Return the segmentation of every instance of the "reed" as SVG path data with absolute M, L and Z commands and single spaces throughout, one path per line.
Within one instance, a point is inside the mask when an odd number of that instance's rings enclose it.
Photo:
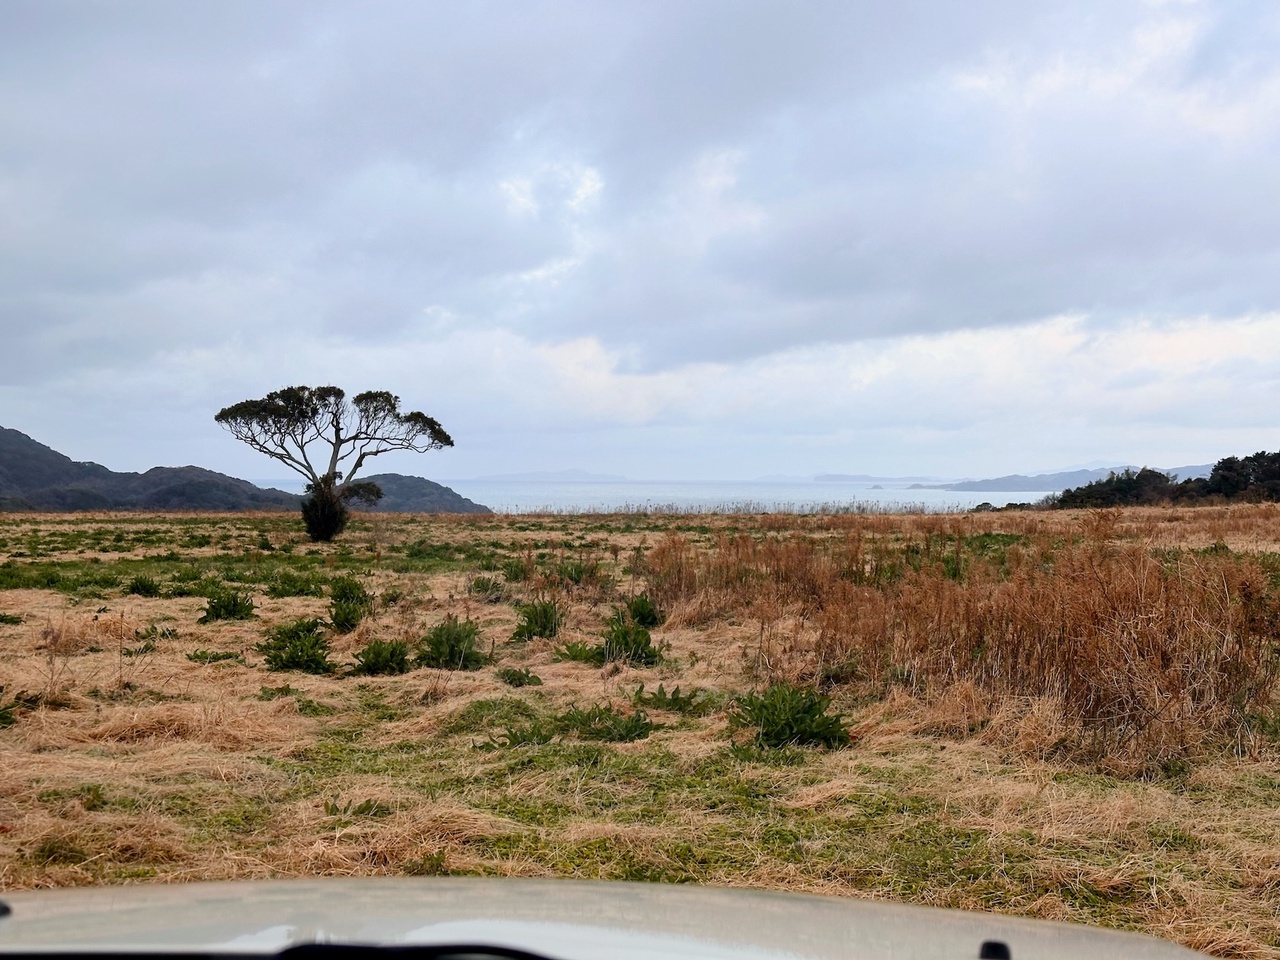
M 766 679 L 860 688 L 861 693 L 883 696 L 893 686 L 925 699 L 942 697 L 955 684 L 973 685 L 992 713 L 1034 700 L 1050 701 L 1077 738 L 1057 748 L 1078 757 L 1151 765 L 1190 755 L 1213 741 L 1242 741 L 1258 723 L 1271 722 L 1280 659 L 1275 641 L 1280 620 L 1280 595 L 1269 558 L 1224 548 L 1170 550 L 1114 539 L 1117 518 L 1100 514 L 1086 517 L 1075 537 L 1052 533 L 965 535 L 954 522 L 924 518 L 922 528 L 891 536 L 867 522 L 830 536 L 722 536 L 704 550 L 675 534 L 660 542 L 647 557 L 651 593 L 687 623 L 727 617 L 754 619 L 760 624 L 755 666 Z

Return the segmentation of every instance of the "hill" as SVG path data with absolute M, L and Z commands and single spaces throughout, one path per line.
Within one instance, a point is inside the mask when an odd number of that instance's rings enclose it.
M 942 489 L 973 492 L 994 491 L 1006 492 L 1021 491 L 1060 491 L 1106 479 L 1110 476 L 1133 467 L 1118 468 L 1086 469 L 1028 476 L 1024 475 L 1010 475 L 989 479 L 962 481 L 945 485 Z M 1212 468 L 1208 465 L 1191 465 L 1159 471 L 1164 474 L 1186 479 L 1207 478 Z
M 116 472 L 96 463 L 75 461 L 16 430 L 0 427 L 0 510 L 74 511 L 115 509 L 138 510 L 295 510 L 303 498 L 277 489 L 262 489 L 247 481 L 195 466 L 155 467 L 143 473 Z M 463 513 L 490 512 L 488 508 L 463 498 L 450 489 L 421 478 L 387 474 L 372 478 L 384 489 L 384 498 L 377 508 L 384 512 L 442 512 Z
M 490 508 L 463 497 L 448 487 L 424 478 L 394 474 L 380 474 L 365 478 L 378 485 L 384 496 L 378 503 L 369 509 L 378 512 L 417 513 L 491 513 Z

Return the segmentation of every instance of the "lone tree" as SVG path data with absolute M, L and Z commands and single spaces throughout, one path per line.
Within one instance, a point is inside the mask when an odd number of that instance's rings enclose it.
M 315 541 L 330 541 L 345 528 L 349 514 L 347 504 L 354 500 L 375 504 L 383 492 L 374 483 L 354 481 L 366 458 L 394 450 L 411 450 L 419 453 L 454 445 L 452 439 L 435 419 L 420 412 L 400 412 L 398 396 L 382 391 L 363 392 L 348 401 L 343 390 L 332 386 L 311 387 L 294 386 L 271 392 L 262 399 L 244 401 L 222 409 L 214 418 L 238 439 L 296 471 L 308 481 L 301 510 L 308 534 Z M 314 460 L 308 448 L 318 449 L 323 454 Z

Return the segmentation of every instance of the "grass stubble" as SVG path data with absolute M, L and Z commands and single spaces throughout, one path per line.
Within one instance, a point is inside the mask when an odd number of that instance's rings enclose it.
M 307 544 L 290 515 L 0 515 L 0 751 L 0 889 L 265 877 L 472 874 L 710 883 L 888 899 L 1139 929 L 1219 956 L 1272 957 L 1280 946 L 1280 720 L 1276 700 L 1280 619 L 1280 508 L 1241 505 L 1192 509 L 945 515 L 361 516 L 335 545 Z M 850 730 L 842 748 L 762 747 L 731 722 L 737 697 L 781 683 L 821 690 Z M 326 630 L 332 674 L 268 670 L 259 647 L 274 626 L 332 614 L 329 583 L 354 576 L 374 598 L 350 631 Z M 359 675 L 352 669 L 373 640 L 419 650 L 429 631 L 450 619 L 475 625 L 479 653 L 463 671 L 416 667 L 400 675 Z M 609 624 L 642 592 L 666 615 L 650 632 L 659 662 L 576 663 L 565 650 L 601 647 Z M 213 596 L 231 590 L 252 596 L 252 618 L 201 621 Z M 554 603 L 561 619 L 553 638 L 518 630 L 531 603 Z M 612 738 L 568 721 L 591 714 L 632 732 Z M 657 687 L 687 694 L 656 707 Z

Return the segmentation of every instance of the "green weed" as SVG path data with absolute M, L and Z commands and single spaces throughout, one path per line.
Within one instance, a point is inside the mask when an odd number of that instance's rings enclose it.
M 206 665 L 219 662 L 233 661 L 243 665 L 245 661 L 242 653 L 227 651 L 213 651 L 201 649 L 187 653 L 187 659 L 192 662 Z
M 143 656 L 156 652 L 158 648 L 153 640 L 149 639 L 135 647 L 126 647 L 121 649 L 121 655 L 125 657 L 131 658 Z
M 517 688 L 528 686 L 542 686 L 542 679 L 526 668 L 502 668 L 495 671 L 495 677 L 510 687 Z
M 653 666 L 662 660 L 661 651 L 654 646 L 648 630 L 631 621 L 624 613 L 618 612 L 608 622 L 602 643 L 593 646 L 580 641 L 571 642 L 555 649 L 555 655 L 562 660 L 580 662 L 598 666 L 613 662 L 624 662 L 639 666 Z
M 523 605 L 518 608 L 518 624 L 512 636 L 512 641 L 527 641 L 536 637 L 553 638 L 559 633 L 563 617 L 562 612 L 554 600 L 544 600 Z
M 392 675 L 406 673 L 410 670 L 408 645 L 400 641 L 385 641 L 376 639 L 371 641 L 362 649 L 355 654 L 357 665 L 352 672 L 365 675 Z
M 665 620 L 665 615 L 653 602 L 645 592 L 626 600 L 626 609 L 632 621 L 645 628 L 653 628 L 661 625 Z
M 353 818 L 376 818 L 389 816 L 394 812 L 392 808 L 372 798 L 354 804 L 350 801 L 341 805 L 336 798 L 324 801 L 324 810 L 326 815 L 330 817 Z
M 484 603 L 491 604 L 499 603 L 507 598 L 507 590 L 505 584 L 497 578 L 486 576 L 477 576 L 472 579 L 468 585 L 468 592 Z
M 640 666 L 652 666 L 662 661 L 662 654 L 653 644 L 649 631 L 620 610 L 607 621 L 604 637 L 603 656 L 604 662 L 625 662 Z
M 630 699 L 635 706 L 671 711 L 690 716 L 702 716 L 714 710 L 718 704 L 718 698 L 714 694 L 700 688 L 695 688 L 684 694 L 678 684 L 669 693 L 661 683 L 655 692 L 646 693 L 645 686 L 642 682 Z
M 443 621 L 432 628 L 420 641 L 415 658 L 416 666 L 455 670 L 477 670 L 488 662 L 488 657 L 478 648 L 479 626 L 472 620 L 459 621 L 456 616 L 449 614 Z
M 298 573 L 287 569 L 277 573 L 267 585 L 266 590 L 268 596 L 278 599 L 282 598 L 303 596 L 318 597 L 323 596 L 323 581 L 314 575 Z
M 628 742 L 648 737 L 655 727 L 644 710 L 638 709 L 632 714 L 621 714 L 611 706 L 596 705 L 585 709 L 573 706 L 557 718 L 560 728 L 583 739 L 598 740 L 613 742 Z
M 145 575 L 138 575 L 131 578 L 126 587 L 126 594 L 152 598 L 160 597 L 162 593 L 161 583 L 153 577 Z
M 733 729 L 756 728 L 754 740 L 759 746 L 777 748 L 798 745 L 816 745 L 835 748 L 848 743 L 848 733 L 841 716 L 828 714 L 829 699 L 813 690 L 784 683 L 771 685 L 763 694 L 751 693 L 738 697 L 730 714 L 730 724 Z
M 254 618 L 254 604 L 252 598 L 247 594 L 232 590 L 222 590 L 210 595 L 207 600 L 205 613 L 197 621 L 202 624 L 220 620 L 245 620 Z
M 328 659 L 329 649 L 328 642 L 323 633 L 323 622 L 316 618 L 301 618 L 281 625 L 269 631 L 267 639 L 256 645 L 257 651 L 263 654 L 268 669 L 274 671 L 293 670 L 315 674 L 327 674 L 335 672 L 336 665 Z

